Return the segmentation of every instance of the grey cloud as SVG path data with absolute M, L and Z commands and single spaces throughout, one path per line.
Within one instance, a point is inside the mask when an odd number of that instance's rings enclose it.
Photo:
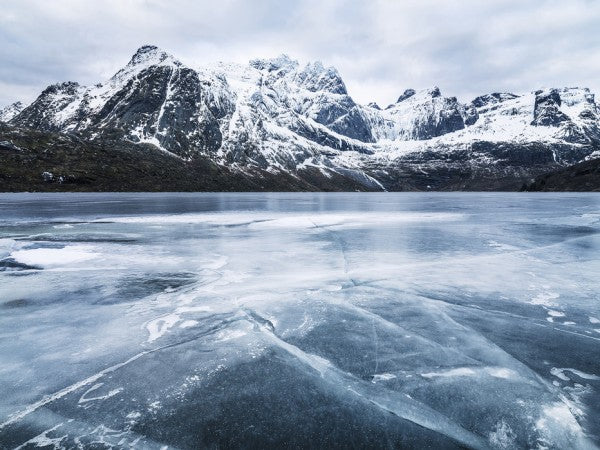
M 162 47 L 190 65 L 199 65 L 216 60 L 246 61 L 252 58 L 287 53 L 302 61 L 321 60 L 327 65 L 335 65 L 344 78 L 352 95 L 360 102 L 375 100 L 384 105 L 394 101 L 406 87 L 423 88 L 439 85 L 444 93 L 468 100 L 479 94 L 494 91 L 526 91 L 549 85 L 583 85 L 600 92 L 600 2 L 585 0 L 487 0 L 369 0 L 221 0 L 217 2 L 185 0 L 88 0 L 4 0 L 0 15 L 0 105 L 20 99 L 30 101 L 48 84 L 68 80 L 89 84 L 105 79 L 125 64 L 137 47 L 148 42 Z

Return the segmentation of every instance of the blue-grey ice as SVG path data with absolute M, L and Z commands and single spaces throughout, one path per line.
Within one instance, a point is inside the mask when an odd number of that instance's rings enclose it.
M 600 200 L 599 194 L 408 194 L 303 194 L 0 194 L 0 448 L 74 448 L 325 447 L 544 448 L 597 448 L 600 442 Z

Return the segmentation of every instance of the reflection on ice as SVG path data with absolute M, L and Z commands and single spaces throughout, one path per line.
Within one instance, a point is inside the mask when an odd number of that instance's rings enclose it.
M 194 448 L 205 446 L 379 446 L 499 448 L 593 448 L 600 440 L 599 288 L 596 274 L 600 272 L 598 197 L 551 195 L 411 195 L 333 194 L 335 202 L 325 195 L 255 194 L 223 196 L 216 194 L 186 197 L 180 214 L 176 213 L 178 197 L 161 198 L 162 212 L 152 205 L 152 197 L 124 196 L 119 208 L 135 199 L 139 215 L 130 215 L 100 202 L 69 203 L 70 216 L 37 218 L 34 212 L 13 207 L 0 224 L 0 447 L 80 446 L 159 448 Z M 192 197 L 199 203 L 197 212 L 189 206 Z

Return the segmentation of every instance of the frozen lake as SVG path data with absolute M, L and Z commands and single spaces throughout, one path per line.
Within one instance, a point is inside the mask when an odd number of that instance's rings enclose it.
M 0 194 L 0 448 L 70 448 L 78 446 L 100 448 L 304 447 L 341 447 L 596 448 L 600 442 L 600 194 L 390 194 L 304 194 Z

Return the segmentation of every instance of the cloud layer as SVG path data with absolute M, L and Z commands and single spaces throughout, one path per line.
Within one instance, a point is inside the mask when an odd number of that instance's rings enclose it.
M 339 69 L 351 94 L 359 102 L 377 101 L 383 105 L 393 102 L 404 89 L 439 86 L 445 94 L 457 96 L 465 101 L 481 94 L 496 91 L 526 92 L 543 86 L 588 86 L 600 95 L 600 4 L 595 0 L 487 0 L 221 0 L 217 1 L 166 0 L 3 0 L 0 14 L 0 106 L 18 100 L 31 101 L 46 86 L 54 82 L 70 80 L 88 84 L 104 80 L 125 64 L 138 46 L 148 43 L 158 45 L 193 67 L 217 60 L 244 62 L 255 57 L 272 57 L 284 52 L 302 62 L 320 60 Z

